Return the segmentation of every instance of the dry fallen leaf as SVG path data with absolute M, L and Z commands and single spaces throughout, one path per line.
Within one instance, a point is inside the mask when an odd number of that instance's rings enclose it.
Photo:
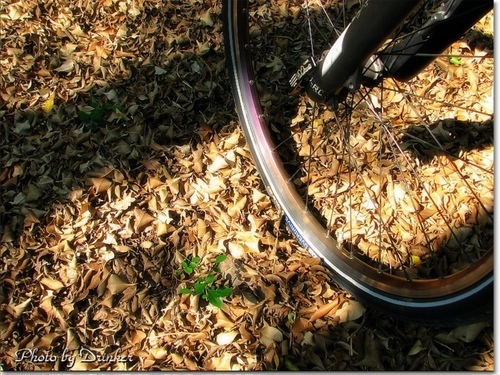
M 100 193 L 105 192 L 111 187 L 112 183 L 112 181 L 108 179 L 104 178 L 93 178 L 89 179 L 89 184 L 91 184 L 94 188 L 96 193 Z
M 355 300 L 347 300 L 342 306 L 342 307 L 335 312 L 335 316 L 339 317 L 341 323 L 355 320 L 361 317 L 365 313 L 366 309 L 361 303 Z
M 51 94 L 45 102 L 43 106 L 43 109 L 46 114 L 50 113 L 52 110 L 54 106 L 55 102 L 55 92 Z
M 42 284 L 48 288 L 48 289 L 56 291 L 64 287 L 64 284 L 58 280 L 56 280 L 44 277 L 40 282 Z
M 62 65 L 58 66 L 60 67 L 53 69 L 58 72 L 62 72 L 67 73 L 73 71 L 74 67 L 74 62 L 71 60 L 67 60 L 69 61 L 65 61 Z
M 156 219 L 148 213 L 138 208 L 134 208 L 134 219 L 135 217 L 134 229 L 136 233 L 139 232 L 154 221 Z
M 363 366 L 379 366 L 367 351 L 375 347 L 386 369 L 493 369 L 493 327 L 460 327 L 456 330 L 407 325 L 366 311 L 362 319 L 355 319 L 364 310 L 355 304 L 339 303 L 345 309 L 330 308 L 337 295 L 342 302 L 352 298 L 331 282 L 331 276 L 280 228 L 280 216 L 263 188 L 236 116 L 223 62 L 221 1 L 154 2 L 102 0 L 97 11 L 94 2 L 82 0 L 77 7 L 66 7 L 57 2 L 21 0 L 0 9 L 2 44 L 0 90 L 1 155 L 0 260 L 3 287 L 0 297 L 1 369 L 27 371 L 69 370 L 61 349 L 76 359 L 72 371 L 266 370 L 279 368 L 358 370 Z M 300 27 L 303 11 L 299 5 L 281 2 L 260 2 L 252 16 L 253 53 L 265 52 L 258 68 L 271 87 L 286 87 L 288 70 L 298 62 L 296 53 L 281 54 L 307 41 Z M 472 100 L 477 111 L 494 107 L 493 95 L 485 85 L 488 63 L 473 57 L 470 70 L 443 65 L 424 72 L 415 93 L 447 101 L 450 96 Z M 213 310 L 199 298 L 180 296 L 176 290 L 190 278 L 175 273 L 184 257 L 199 255 L 203 260 L 192 279 L 213 271 L 212 259 L 223 252 L 233 255 L 220 265 L 222 278 L 217 280 L 237 291 L 222 309 Z M 325 181 L 345 172 L 343 161 L 328 157 L 337 150 L 320 148 L 333 137 L 328 122 L 318 118 L 312 128 L 322 136 L 307 134 L 302 140 L 319 154 L 318 165 L 327 165 L 325 175 L 313 176 L 310 189 L 321 195 L 330 188 Z M 388 188 L 400 193 L 396 208 L 386 204 L 381 211 L 385 221 L 407 209 L 420 210 L 423 220 L 438 220 L 437 210 L 430 205 L 415 208 L 396 181 L 366 171 L 370 191 L 378 195 Z M 271 89 L 262 102 L 270 116 L 282 117 L 272 125 L 305 127 L 307 115 L 299 103 L 297 119 L 282 106 L 290 97 Z M 397 126 L 421 122 L 389 80 L 385 92 L 391 101 L 375 99 Z M 359 144 L 352 149 L 353 163 L 376 160 L 381 146 L 370 126 L 352 126 L 352 138 Z M 376 201 L 360 194 L 364 201 L 354 202 L 353 233 L 344 232 L 344 238 L 357 237 L 373 223 Z M 441 161 L 430 166 L 425 180 L 431 191 L 438 180 L 442 191 L 453 184 L 454 167 Z M 489 220 L 482 208 L 468 211 L 469 197 L 464 197 L 454 212 L 470 225 Z M 480 139 L 459 130 L 455 135 L 444 122 L 431 133 L 469 146 Z M 57 356 L 56 362 L 15 361 L 18 348 L 29 348 Z M 86 361 L 77 354 L 83 348 L 92 348 L 96 354 L 121 356 L 125 361 Z M 465 155 L 487 169 L 493 167 L 493 145 L 484 144 L 485 153 Z M 348 206 L 344 194 L 354 187 L 341 178 L 335 192 L 342 208 Z M 442 119 L 466 116 L 441 105 L 434 108 Z M 408 239 L 419 225 L 405 219 L 391 224 L 392 228 L 406 227 Z M 318 207 L 330 209 L 326 215 L 342 222 L 342 214 L 320 199 Z M 481 190 L 480 195 L 485 209 L 494 207 L 494 195 Z M 442 83 L 445 78 L 457 85 L 449 92 Z M 358 242 L 369 252 L 378 242 Z M 474 174 L 459 163 L 455 164 L 462 173 Z M 477 93 L 463 91 L 466 86 L 477 88 Z M 393 176 L 392 170 L 383 168 L 382 175 Z M 417 247 L 420 260 L 424 261 L 424 251 Z M 284 31 L 286 38 L 275 36 L 277 30 Z M 494 29 L 491 17 L 484 22 Z M 407 149 L 423 145 L 409 143 Z
M 274 343 L 279 343 L 283 341 L 283 335 L 281 331 L 274 327 L 267 325 L 265 327 L 260 330 L 259 336 L 259 340 L 267 347 L 271 346 Z
M 309 319 L 310 323 L 316 320 L 321 318 L 331 312 L 334 308 L 338 306 L 340 302 L 339 300 L 335 300 L 333 301 L 328 303 L 320 307 L 313 313 Z
M 238 332 L 234 331 L 231 331 L 227 332 L 222 332 L 218 334 L 216 338 L 216 342 L 220 345 L 224 345 L 231 344 L 235 338 L 238 334 Z
M 110 291 L 112 295 L 118 294 L 122 292 L 129 287 L 133 287 L 135 284 L 126 283 L 122 278 L 115 274 L 111 274 L 108 279 L 107 282 L 106 286 L 109 291 Z
M 486 322 L 480 322 L 471 324 L 460 326 L 454 329 L 447 334 L 443 333 L 437 334 L 435 339 L 445 344 L 450 344 L 454 343 L 463 342 L 469 343 L 474 341 L 477 337 L 489 324 Z

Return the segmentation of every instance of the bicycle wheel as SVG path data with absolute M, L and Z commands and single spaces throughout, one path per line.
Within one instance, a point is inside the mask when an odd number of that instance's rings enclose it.
M 348 95 L 335 111 L 313 103 L 304 95 L 289 92 L 288 80 L 307 57 L 317 58 L 334 35 L 338 35 L 359 6 L 358 2 L 349 2 L 350 9 L 335 1 L 297 2 L 228 0 L 224 2 L 223 20 L 227 65 L 238 114 L 257 168 L 267 191 L 282 212 L 288 226 L 302 245 L 325 262 L 340 285 L 361 300 L 379 309 L 403 319 L 440 324 L 451 324 L 487 319 L 493 312 L 493 143 L 492 60 L 480 57 L 463 58 L 452 65 L 444 57 L 407 84 L 386 80 L 374 88 L 363 88 Z M 469 90 L 464 85 L 458 77 L 465 77 Z

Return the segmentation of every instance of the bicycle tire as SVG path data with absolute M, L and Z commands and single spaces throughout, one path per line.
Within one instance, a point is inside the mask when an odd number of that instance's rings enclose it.
M 331 270 L 338 284 L 363 302 L 377 309 L 401 319 L 443 325 L 449 325 L 489 319 L 493 312 L 493 248 L 489 249 L 480 260 L 463 271 L 441 278 L 426 280 L 409 280 L 403 277 L 380 272 L 351 254 L 329 235 L 312 212 L 308 209 L 293 183 L 277 151 L 265 114 L 262 109 L 256 85 L 249 30 L 249 3 L 244 0 L 226 0 L 223 4 L 224 41 L 227 68 L 238 115 L 248 144 L 256 166 L 265 187 L 275 205 L 280 208 L 291 231 L 303 247 L 322 259 Z

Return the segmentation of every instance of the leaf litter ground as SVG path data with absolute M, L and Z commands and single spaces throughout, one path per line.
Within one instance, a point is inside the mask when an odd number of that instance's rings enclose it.
M 493 327 L 486 323 L 450 328 L 433 328 L 396 320 L 366 308 L 334 284 L 331 273 L 305 251 L 280 226 L 280 217 L 261 185 L 236 117 L 224 67 L 219 1 L 129 1 L 111 0 L 74 2 L 6 1 L 0 9 L 0 97 L 2 183 L 0 263 L 0 367 L 5 370 L 169 370 L 176 369 L 199 370 L 323 369 L 330 370 L 418 370 L 422 369 L 489 370 L 493 368 Z M 179 292 L 193 280 L 207 275 L 219 254 L 227 254 L 215 284 L 230 287 L 233 292 L 220 309 L 212 306 L 198 296 Z M 178 273 L 184 258 L 198 256 L 200 261 L 192 276 Z M 278 14 L 286 14 L 286 2 L 270 2 Z

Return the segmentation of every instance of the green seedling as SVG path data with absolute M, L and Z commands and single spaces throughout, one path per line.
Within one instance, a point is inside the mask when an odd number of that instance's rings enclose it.
M 191 275 L 196 267 L 200 262 L 200 258 L 196 256 L 189 260 L 187 259 L 181 262 L 181 265 L 182 269 L 177 270 L 176 273 L 178 275 L 182 274 L 184 272 L 189 275 Z
M 199 277 L 193 285 L 192 287 L 187 287 L 180 290 L 180 294 L 187 294 L 198 295 L 211 304 L 219 308 L 223 306 L 223 298 L 230 296 L 232 293 L 232 289 L 228 287 L 217 287 L 215 284 L 216 278 L 213 273 L 209 273 L 206 277 Z M 193 273 L 200 261 L 200 257 L 195 257 L 190 260 L 186 260 L 180 263 L 182 268 L 175 273 L 180 274 L 184 272 L 189 275 Z M 216 257 L 215 262 L 212 268 L 216 272 L 220 272 L 219 264 L 227 258 L 226 254 L 221 254 Z
M 232 289 L 228 287 L 218 287 L 214 286 L 215 278 L 214 274 L 210 274 L 204 278 L 200 277 L 194 284 L 192 288 L 182 288 L 181 291 L 182 294 L 187 294 L 200 295 L 203 299 L 207 301 L 211 304 L 219 308 L 223 306 L 223 298 L 232 295 Z
M 221 272 L 219 265 L 219 264 L 227 258 L 227 255 L 225 254 L 220 254 L 216 257 L 215 262 L 215 263 L 213 267 L 213 270 L 217 272 Z
M 457 66 L 461 66 L 463 63 L 460 57 L 452 56 L 449 59 L 449 61 L 452 65 Z
M 92 101 L 89 107 L 93 109 L 87 112 L 86 111 L 77 110 L 77 115 L 80 120 L 90 128 L 94 128 L 104 124 L 106 116 L 115 111 L 120 111 L 119 106 L 113 104 L 105 103 L 99 103 L 95 101 Z

